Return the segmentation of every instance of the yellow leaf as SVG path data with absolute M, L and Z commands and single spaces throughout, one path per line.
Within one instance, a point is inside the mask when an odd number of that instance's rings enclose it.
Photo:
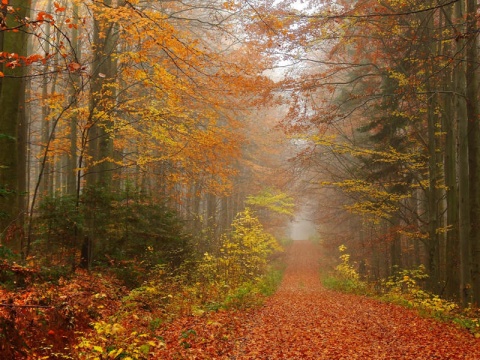
M 120 324 L 116 323 L 112 326 L 112 332 L 113 334 L 120 333 L 124 331 L 124 329 Z
M 115 350 L 115 349 L 109 352 L 108 357 L 114 359 L 118 357 L 123 351 L 123 348 L 119 348 L 121 349 Z
M 94 351 L 96 351 L 102 353 L 103 353 L 103 348 L 100 346 L 95 346 L 93 347 Z

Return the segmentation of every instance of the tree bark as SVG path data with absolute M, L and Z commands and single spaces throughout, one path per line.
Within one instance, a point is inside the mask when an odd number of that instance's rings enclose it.
M 470 230 L 471 272 L 471 278 L 473 301 L 477 306 L 480 302 L 480 134 L 479 107 L 478 66 L 477 33 L 478 29 L 477 24 L 477 0 L 467 0 L 466 11 L 467 15 L 466 38 L 466 72 L 468 75 L 466 79 L 466 100 L 468 123 L 468 151 L 470 186 L 470 219 L 471 223 Z
M 429 238 L 428 241 L 428 261 L 429 281 L 431 290 L 438 294 L 440 275 L 439 266 L 440 240 L 438 230 L 441 224 L 441 221 L 438 207 L 441 200 L 438 184 L 441 178 L 439 164 L 437 128 L 439 121 L 436 111 L 437 99 L 433 82 L 432 84 L 435 63 L 433 59 L 435 59 L 439 50 L 437 46 L 433 41 L 434 24 L 432 16 L 428 15 L 428 20 L 426 20 L 426 38 L 429 43 L 428 45 L 427 57 L 425 60 L 425 79 L 427 98 L 426 102 L 428 138 L 428 157 L 429 185 L 427 193 L 428 227 Z
M 14 247 L 24 253 L 22 232 L 17 230 L 22 229 L 25 207 L 26 179 L 26 133 L 27 125 L 25 119 L 25 83 L 24 76 L 26 71 L 24 66 L 8 66 L 5 62 L 1 65 L 0 70 L 4 75 L 0 80 L 0 210 L 0 238 L 11 238 L 13 233 L 17 233 Z M 20 30 L 16 32 L 12 31 L 1 31 L 0 52 L 14 53 L 25 57 L 27 47 L 26 32 Z M 0 11 L 4 16 L 6 28 L 19 26 L 17 19 L 25 19 L 30 8 L 30 1 L 24 0 L 13 0 L 6 4 L 0 4 Z M 15 14 L 8 14 L 7 5 L 16 9 Z
M 113 168 L 112 164 L 113 154 L 113 141 L 110 134 L 112 127 L 111 114 L 114 108 L 116 93 L 116 61 L 114 57 L 116 50 L 118 35 L 115 23 L 109 20 L 104 11 L 112 6 L 112 0 L 103 0 L 94 11 L 94 31 L 93 35 L 94 57 L 92 67 L 90 95 L 90 126 L 88 134 L 88 169 L 86 175 L 86 185 L 89 189 L 88 192 L 92 194 L 101 191 L 109 194 L 111 190 Z M 89 267 L 92 261 L 97 240 L 97 218 L 94 210 L 90 210 L 86 215 L 88 231 L 82 246 L 82 267 Z
M 77 117 L 73 115 L 69 125 L 69 153 L 67 159 L 67 163 L 66 170 L 67 168 L 66 181 L 66 193 L 69 195 L 74 195 L 78 193 L 77 189 L 80 185 L 77 181 L 79 169 L 80 167 L 78 163 L 77 148 Z M 77 62 L 81 62 L 81 46 L 79 46 L 78 30 L 79 8 L 77 3 L 75 2 L 73 6 L 73 12 L 74 16 L 73 25 L 76 25 L 72 28 L 71 39 L 71 43 Z M 70 89 L 70 95 L 71 101 L 76 100 L 81 85 L 80 76 L 76 74 L 71 74 L 73 83 L 72 82 Z
M 113 142 L 110 135 L 112 124 L 110 119 L 110 115 L 113 110 L 114 106 L 116 92 L 115 88 L 116 76 L 116 61 L 113 56 L 116 52 L 117 40 L 115 24 L 107 20 L 103 7 L 111 7 L 113 1 L 109 0 L 104 0 L 99 9 L 97 9 L 94 21 L 94 32 L 93 36 L 94 52 L 93 69 L 92 73 L 90 103 L 90 117 L 91 127 L 89 131 L 89 144 L 88 148 L 90 160 L 90 164 L 87 176 L 87 186 L 101 186 L 107 188 L 111 186 L 112 176 Z
M 466 97 L 465 91 L 466 87 L 466 77 L 464 59 L 465 39 L 461 36 L 456 43 L 456 52 L 459 57 L 457 60 L 454 76 L 456 99 L 456 112 L 458 124 L 458 156 L 459 200 L 459 231 L 460 285 L 460 297 L 462 304 L 466 306 L 471 299 L 471 273 L 470 268 L 471 260 L 470 237 L 470 201 L 469 177 L 468 124 Z M 465 14 L 465 7 L 463 1 L 458 1 L 455 5 L 455 19 L 462 19 Z M 457 30 L 461 34 L 465 33 L 463 26 L 459 26 Z

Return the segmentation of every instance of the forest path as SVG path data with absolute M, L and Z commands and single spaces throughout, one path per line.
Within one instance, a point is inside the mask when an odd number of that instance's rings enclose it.
M 480 359 L 480 342 L 470 334 L 451 325 L 440 323 L 432 319 L 422 318 L 413 311 L 396 305 L 383 303 L 364 297 L 330 291 L 322 287 L 319 274 L 319 260 L 321 256 L 318 246 L 308 241 L 295 241 L 287 250 L 287 266 L 282 283 L 276 294 L 269 298 L 262 307 L 254 310 L 238 311 L 223 311 L 208 313 L 201 317 L 187 317 L 175 322 L 160 335 L 167 343 L 155 358 L 162 359 L 313 359 L 366 359 Z
M 295 241 L 287 252 L 287 268 L 280 288 L 248 322 L 246 338 L 237 349 L 234 358 L 239 359 L 480 359 L 480 342 L 470 334 L 455 327 L 429 319 L 419 317 L 415 312 L 395 305 L 382 303 L 364 297 L 340 293 L 324 289 L 319 281 L 319 264 L 320 254 L 317 246 L 307 241 Z

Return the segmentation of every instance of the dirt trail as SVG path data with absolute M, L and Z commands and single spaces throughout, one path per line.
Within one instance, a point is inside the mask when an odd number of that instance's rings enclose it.
M 394 305 L 381 303 L 362 297 L 334 292 L 322 288 L 319 280 L 318 263 L 320 256 L 316 246 L 306 241 L 296 241 L 288 251 L 288 265 L 283 282 L 277 293 L 246 324 L 246 338 L 236 349 L 234 358 L 239 359 L 480 359 L 480 342 L 467 332 L 445 324 L 441 324 L 431 319 L 420 318 L 415 312 Z
M 296 241 L 287 251 L 287 268 L 280 288 L 261 308 L 251 311 L 223 311 L 207 313 L 201 317 L 187 317 L 180 319 L 159 334 L 165 341 L 165 346 L 156 355 L 155 359 L 273 359 L 350 359 L 413 359 L 480 359 L 480 340 L 475 339 L 472 335 L 453 326 L 420 317 L 415 312 L 395 305 L 387 304 L 363 297 L 339 293 L 324 289 L 321 285 L 319 277 L 319 261 L 321 257 L 317 246 L 307 241 Z

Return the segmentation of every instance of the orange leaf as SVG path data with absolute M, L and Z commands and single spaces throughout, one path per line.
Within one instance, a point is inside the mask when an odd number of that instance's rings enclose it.
M 68 65 L 69 72 L 73 72 L 80 69 L 81 67 L 81 65 L 75 62 L 73 62 Z
M 45 19 L 52 20 L 53 22 L 53 17 L 52 15 L 45 12 L 46 11 L 42 11 L 38 13 L 37 17 L 37 21 L 44 21 Z
M 4 77 L 4 73 L 0 71 L 0 78 L 3 78 Z
M 55 8 L 55 12 L 62 12 L 66 10 L 66 8 L 65 7 L 61 7 L 59 3 L 55 2 L 54 5 L 56 9 Z

